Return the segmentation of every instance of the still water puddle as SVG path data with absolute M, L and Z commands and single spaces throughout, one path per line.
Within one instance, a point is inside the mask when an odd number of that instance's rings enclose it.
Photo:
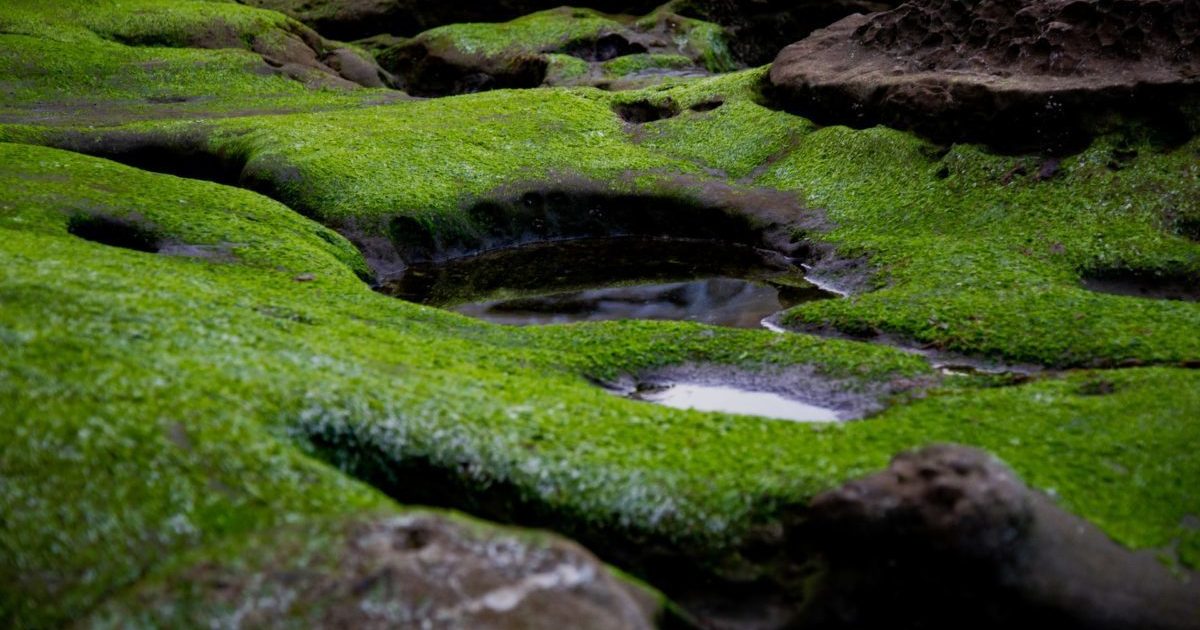
M 841 420 L 835 410 L 806 403 L 769 392 L 751 391 L 728 386 L 679 383 L 639 391 L 631 395 L 632 398 L 676 408 L 759 416 L 801 422 L 833 422 Z
M 750 247 L 705 241 L 627 237 L 545 243 L 500 250 L 438 264 L 413 265 L 403 276 L 380 287 L 383 292 L 414 302 L 437 306 L 496 323 L 526 325 L 626 319 L 681 320 L 733 327 L 758 328 L 766 317 L 805 301 L 837 297 L 805 281 L 802 268 L 783 257 Z

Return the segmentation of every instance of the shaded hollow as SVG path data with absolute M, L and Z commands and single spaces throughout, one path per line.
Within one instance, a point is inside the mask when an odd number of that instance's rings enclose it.
M 399 78 L 401 87 L 410 95 L 424 97 L 438 97 L 500 89 L 518 89 L 533 88 L 542 84 L 547 74 L 548 62 L 544 56 L 533 54 L 502 55 L 495 57 L 465 54 L 455 51 L 434 51 L 421 42 L 413 42 L 388 49 L 379 55 L 379 64 Z
M 561 52 L 589 61 L 598 62 L 608 61 L 618 57 L 649 52 L 643 44 L 631 41 L 622 35 L 615 33 L 609 33 L 593 39 L 575 41 L 567 45 Z
M 1181 301 L 1200 301 L 1200 275 L 1195 274 L 1147 271 L 1141 270 L 1103 270 L 1086 273 L 1082 280 L 1082 286 L 1090 291 L 1125 296 L 1152 299 Z
M 139 222 L 133 218 L 122 218 L 103 215 L 80 214 L 69 218 L 67 229 L 69 233 L 83 239 L 102 244 L 142 252 L 157 253 L 162 245 L 162 240 L 152 228 Z
M 139 169 L 193 179 L 198 179 L 233 186 L 240 185 L 246 162 L 243 156 L 223 155 L 210 149 L 204 138 L 197 134 L 170 135 L 161 133 L 130 132 L 108 134 L 101 139 L 89 138 L 82 135 L 65 134 L 54 144 L 61 148 L 111 160 Z
M 792 196 L 768 192 L 749 194 L 713 183 L 680 179 L 678 197 L 669 192 L 657 195 L 610 192 L 591 182 L 557 182 L 554 188 L 506 189 L 463 208 L 470 227 L 435 215 L 421 220 L 405 215 L 394 217 L 387 229 L 396 254 L 407 263 L 442 261 L 515 245 L 576 238 L 627 236 L 642 236 L 708 240 L 740 244 L 763 245 L 788 254 L 801 246 L 788 241 L 786 226 L 791 222 L 817 221 L 816 213 L 804 213 Z
M 661 104 L 656 104 L 646 100 L 641 100 L 628 103 L 616 104 L 613 109 L 625 122 L 633 124 L 642 124 L 675 117 L 680 113 L 679 108 L 675 103 L 669 100 Z

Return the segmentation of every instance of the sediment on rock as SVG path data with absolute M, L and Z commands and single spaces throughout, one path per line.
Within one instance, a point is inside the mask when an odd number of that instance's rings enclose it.
M 1189 137 L 1196 131 L 1186 112 L 1200 97 L 1200 19 L 1186 0 L 1143 0 L 1120 3 L 1093 3 L 1073 1 L 988 0 L 968 5 L 940 0 L 919 0 L 882 13 L 849 17 L 785 49 L 775 60 L 770 75 L 773 100 L 780 106 L 823 122 L 863 126 L 881 124 L 915 130 L 941 141 L 978 141 L 1004 151 L 1038 150 L 1061 154 L 1077 150 L 1116 121 L 1133 119 L 1159 130 L 1168 141 Z
M 527 15 L 509 22 L 452 24 L 427 31 L 407 40 L 382 35 L 365 42 L 376 48 L 380 64 L 396 75 L 403 88 L 413 95 L 435 97 L 506 88 L 528 88 L 542 86 L 591 86 L 607 88 L 633 87 L 667 78 L 699 77 L 735 69 L 719 26 L 662 11 L 639 18 L 609 15 L 590 10 L 563 7 Z
M 382 628 L 435 626 L 544 629 L 641 630 L 668 626 L 683 627 L 686 622 L 666 609 L 660 595 L 616 577 L 584 548 L 555 536 L 535 535 L 441 514 L 417 511 L 395 515 L 363 516 L 327 523 L 285 527 L 251 536 L 250 542 L 238 542 L 246 556 L 235 561 L 210 560 L 183 568 L 107 602 L 89 616 L 91 623 L 121 625 L 129 619 L 151 620 L 161 625 L 229 625 Z
M 740 61 L 750 66 L 756 66 L 768 63 L 786 46 L 851 14 L 883 11 L 901 3 L 897 0 L 760 0 L 744 1 L 716 0 L 674 0 L 666 6 L 681 14 L 714 22 L 725 27 L 733 54 Z

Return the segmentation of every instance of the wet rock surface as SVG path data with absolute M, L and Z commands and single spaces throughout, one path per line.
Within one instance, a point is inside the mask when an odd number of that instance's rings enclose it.
M 911 128 L 943 140 L 984 141 L 1003 149 L 1064 151 L 1079 147 L 1114 114 L 1138 116 L 1172 135 L 1187 135 L 1187 124 L 1180 108 L 1200 93 L 1200 11 L 1188 0 L 1126 0 L 1121 2 L 992 0 L 970 3 L 951 0 L 915 0 L 883 13 L 851 16 L 783 50 L 775 60 L 769 79 L 782 106 L 826 122 L 865 125 L 880 123 L 902 128 Z
M 808 283 L 794 261 L 778 253 L 726 242 L 625 236 L 625 237 L 553 241 L 497 250 L 444 262 L 411 265 L 401 276 L 382 283 L 380 291 L 406 300 L 448 308 L 493 322 L 511 324 L 539 324 L 620 319 L 686 320 L 734 327 L 760 328 L 763 318 L 804 301 L 834 297 Z
M 971 627 L 1008 628 L 1021 623 L 1050 623 L 1063 628 L 1194 628 L 1200 613 L 1200 582 L 1191 574 L 1175 575 L 1149 553 L 1133 553 L 1117 545 L 1092 525 L 1062 510 L 1045 496 L 1025 486 L 1012 470 L 989 454 L 965 446 L 937 445 L 896 456 L 887 470 L 813 498 L 803 529 L 828 566 L 807 615 L 817 627 L 881 627 L 901 618 L 918 627 Z
M 526 15 L 511 22 L 458 24 L 432 29 L 411 38 L 374 37 L 367 43 L 378 49 L 379 63 L 397 76 L 405 91 L 418 96 L 435 97 L 496 89 L 547 86 L 591 86 L 609 89 L 629 89 L 670 78 L 695 78 L 736 68 L 718 26 L 662 10 L 641 18 L 603 14 L 592 10 L 563 7 Z
M 414 514 L 345 523 L 331 533 L 288 527 L 263 540 L 263 553 L 239 562 L 208 562 L 180 572 L 165 583 L 141 589 L 117 605 L 107 606 L 92 618 L 99 622 L 125 619 L 133 606 L 143 617 L 169 623 L 271 627 L 346 627 L 369 628 L 418 627 L 461 628 L 577 628 L 613 630 L 647 629 L 656 627 L 661 605 L 656 595 L 614 578 L 607 568 L 580 546 L 549 536 L 535 536 L 430 514 Z
M 248 0 L 248 4 L 281 11 L 311 26 L 327 36 L 345 40 L 358 40 L 382 34 L 410 36 L 447 24 L 471 22 L 501 22 L 539 11 L 565 6 L 560 0 L 507 0 L 485 3 L 449 3 L 424 0 Z M 748 65 L 760 65 L 768 62 L 786 45 L 847 15 L 884 10 L 897 4 L 897 0 L 807 0 L 799 3 L 782 0 L 675 0 L 664 5 L 668 10 L 683 16 L 714 22 L 724 27 L 733 42 L 733 52 L 738 60 Z M 643 15 L 665 4 L 656 0 L 584 0 L 565 4 L 614 14 Z
M 668 5 L 681 14 L 713 21 L 724 26 L 731 41 L 731 47 L 736 58 L 750 66 L 769 64 L 781 49 L 814 31 L 829 25 L 846 16 L 857 13 L 871 13 L 885 10 L 900 3 L 896 0 L 765 0 L 740 1 L 720 0 L 676 0 Z
M 307 23 L 328 36 L 344 39 L 358 39 L 382 33 L 401 35 L 414 35 L 422 31 L 446 24 L 469 22 L 496 22 L 508 20 L 534 12 L 563 6 L 562 0 L 502 0 L 495 2 L 452 3 L 425 0 L 248 0 L 248 4 L 280 11 Z M 662 4 L 654 0 L 591 0 L 574 4 L 612 13 L 642 14 Z

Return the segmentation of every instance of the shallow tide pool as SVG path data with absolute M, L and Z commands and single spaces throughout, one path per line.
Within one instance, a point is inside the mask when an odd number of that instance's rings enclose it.
M 641 390 L 631 396 L 636 399 L 676 408 L 759 416 L 801 422 L 835 422 L 841 419 L 834 410 L 806 403 L 774 393 L 746 390 L 728 386 L 679 383 L 648 390 Z
M 444 262 L 412 265 L 404 275 L 379 288 L 386 293 L 410 301 L 437 306 L 498 324 L 531 325 L 626 319 L 677 320 L 740 328 L 760 328 L 765 318 L 805 301 L 837 297 L 805 281 L 801 266 L 778 255 L 747 246 L 706 241 L 636 237 L 621 237 L 541 243 L 499 250 Z

